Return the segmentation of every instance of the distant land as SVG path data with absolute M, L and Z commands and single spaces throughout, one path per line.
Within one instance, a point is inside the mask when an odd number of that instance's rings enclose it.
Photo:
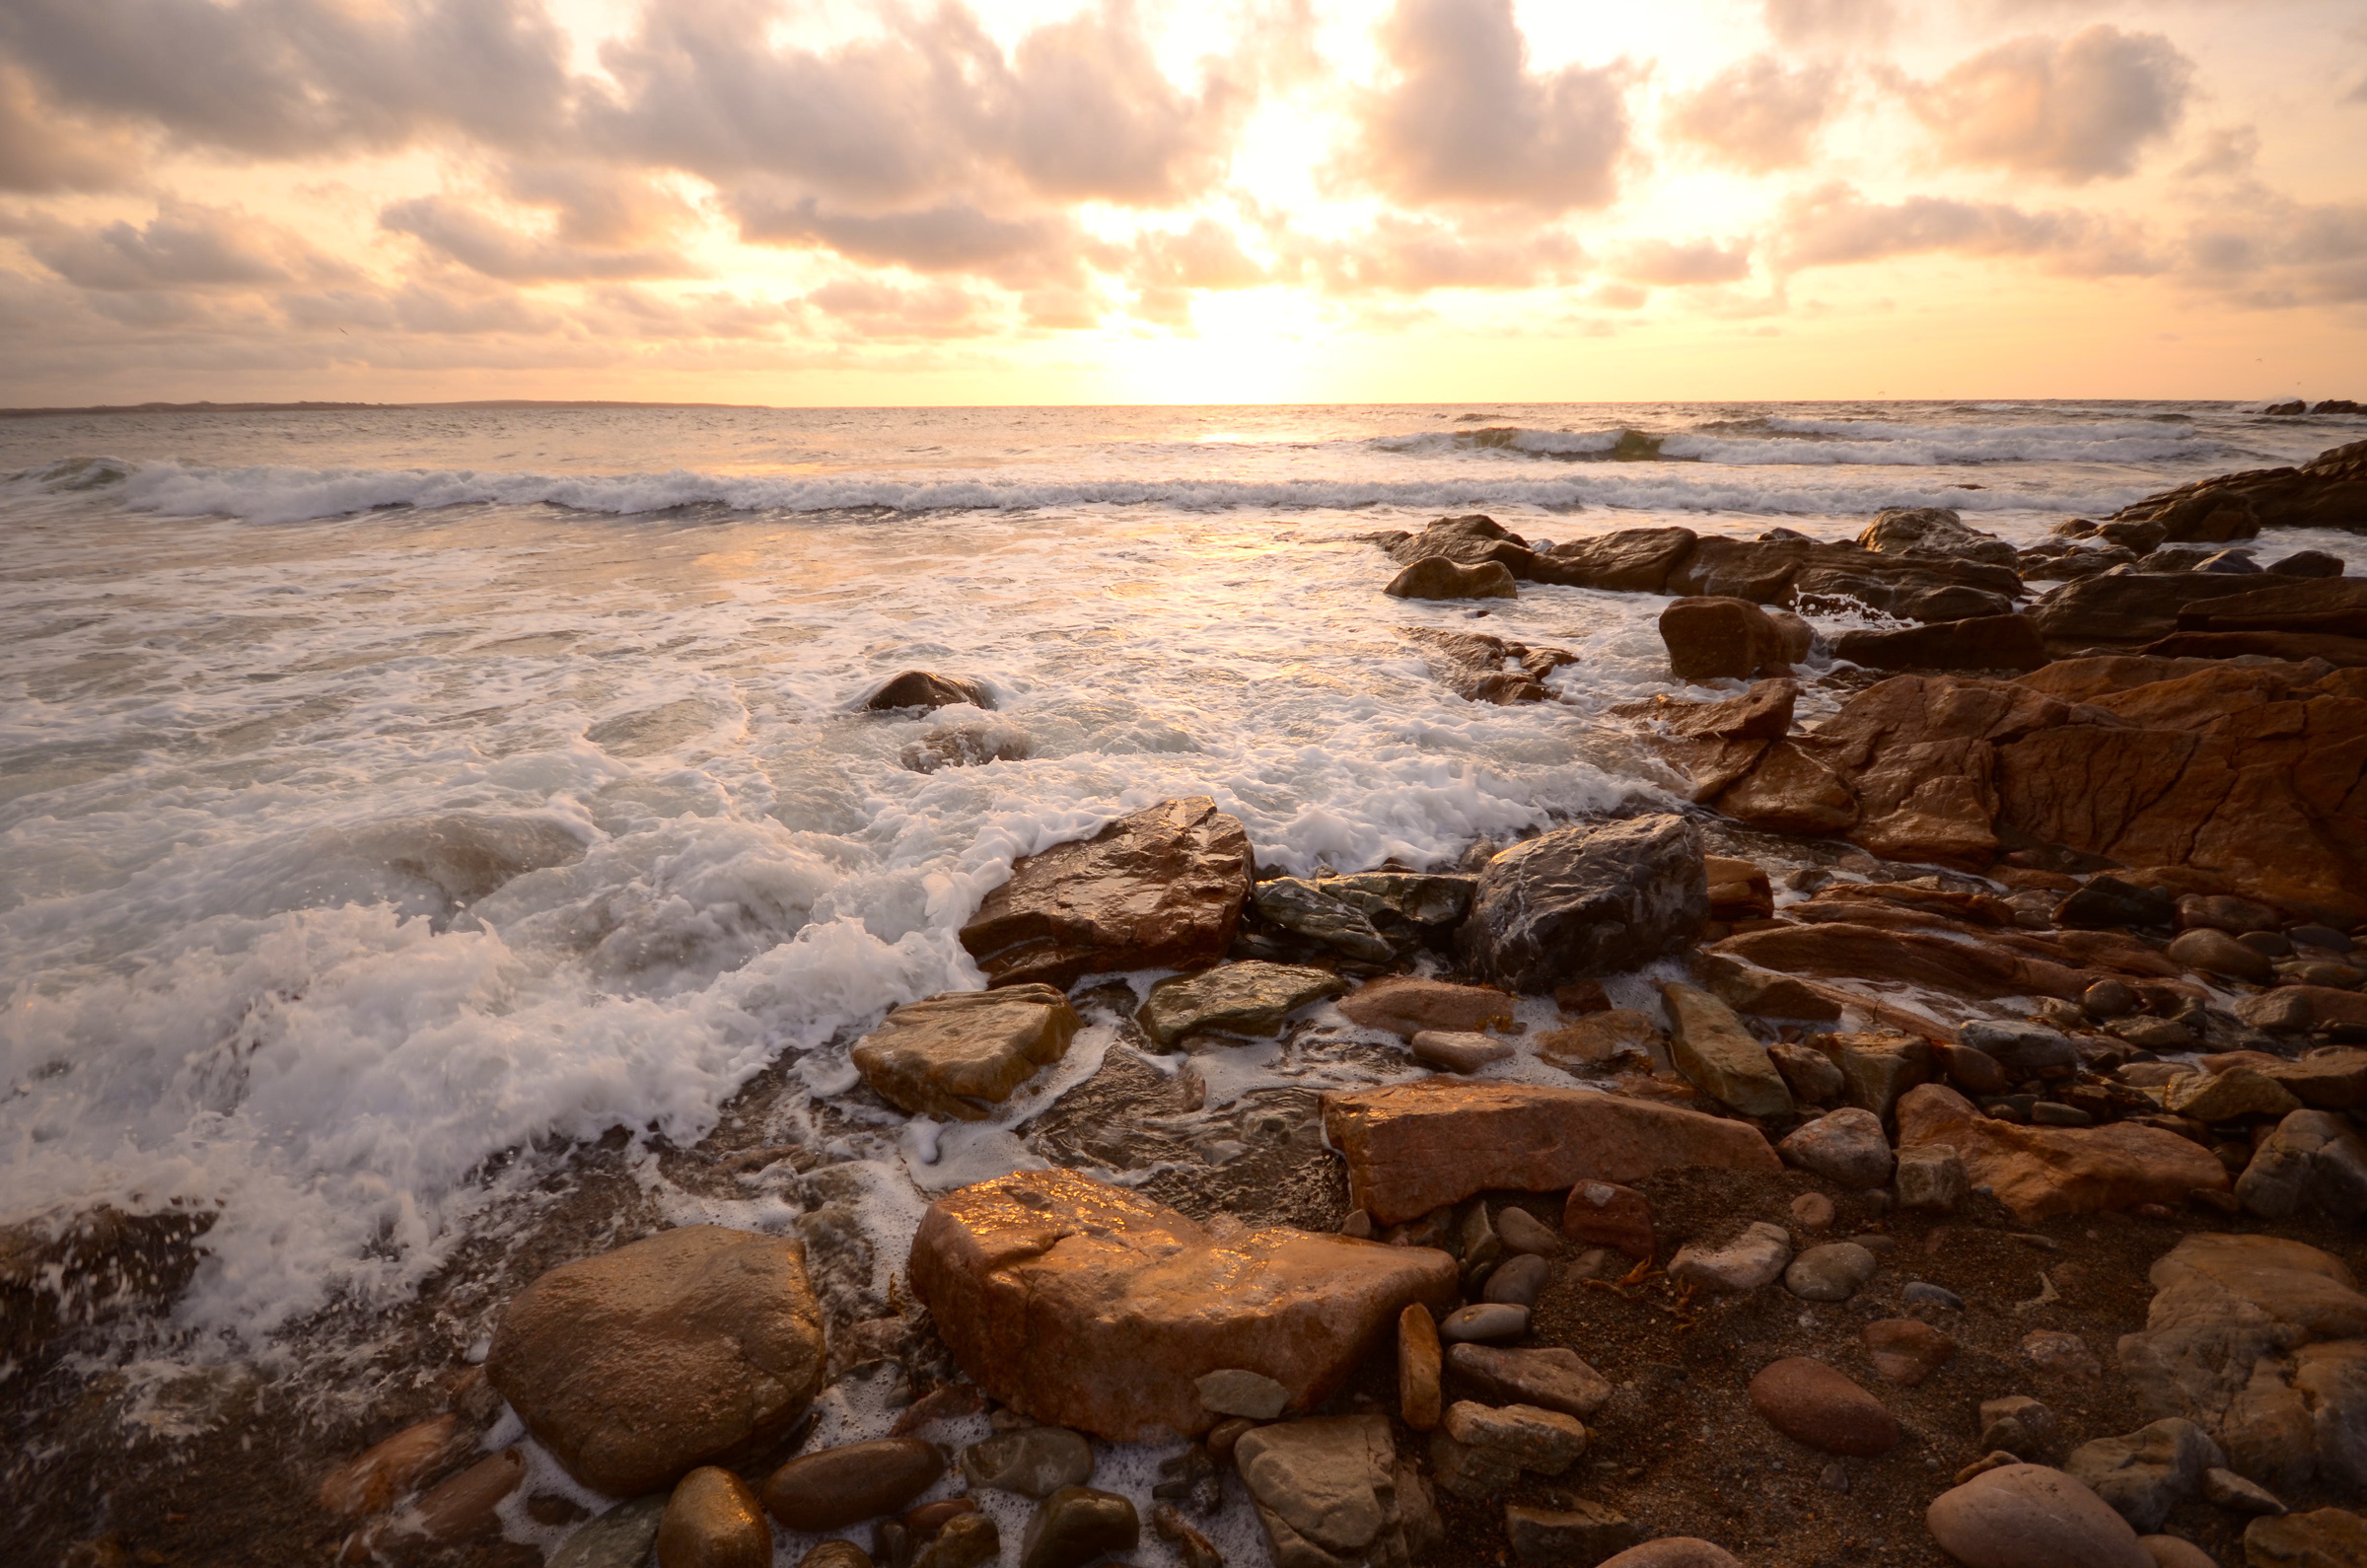
M 338 411 L 386 409 L 480 408 L 489 409 L 572 408 L 758 407 L 753 405 L 665 400 L 651 401 L 588 399 L 499 399 L 387 403 L 324 401 L 262 402 L 145 402 L 136 404 L 42 407 L 0 407 L 0 418 L 163 413 L 238 413 Z

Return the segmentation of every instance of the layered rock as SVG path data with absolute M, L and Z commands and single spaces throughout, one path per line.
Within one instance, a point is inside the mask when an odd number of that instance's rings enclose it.
M 2010 614 L 1932 623 L 1894 630 L 1855 630 L 1842 633 L 1832 645 L 1836 659 L 1878 670 L 2037 670 L 2048 661 L 2038 625 L 2028 615 Z
M 1028 1172 L 963 1188 L 930 1206 L 913 1241 L 909 1277 L 959 1364 L 986 1392 L 1028 1417 L 1131 1442 L 1161 1431 L 1204 1432 L 1220 1418 L 1202 1400 L 1197 1381 L 1209 1373 L 1238 1368 L 1273 1380 L 1287 1390 L 1286 1410 L 1305 1411 L 1328 1396 L 1414 1301 L 1442 1310 L 1455 1298 L 1458 1271 L 1449 1253 L 1278 1229 L 1220 1236 L 1126 1189 L 1062 1171 Z
M 1898 1105 L 1899 1149 L 1941 1144 L 1955 1149 L 1974 1185 L 1990 1188 L 2000 1202 L 2026 1222 L 2065 1213 L 2127 1209 L 2145 1203 L 2180 1204 L 2196 1190 L 2225 1191 L 2229 1183 L 2225 1168 L 2204 1149 L 2173 1132 L 2129 1122 L 2082 1128 L 2025 1126 L 1986 1117 L 1955 1090 L 1928 1083 L 1908 1091 Z
M 1220 965 L 1193 975 L 1172 977 L 1155 984 L 1137 1017 L 1146 1033 L 1161 1045 L 1173 1045 L 1190 1033 L 1206 1031 L 1242 1035 L 1268 1036 L 1277 1033 L 1290 1013 L 1313 1002 L 1343 993 L 1347 982 L 1324 969 L 1253 961 Z
M 1251 891 L 1251 849 L 1243 826 L 1205 796 L 1175 799 L 1112 822 L 1089 839 L 1060 844 L 1015 863 L 1011 878 L 986 895 L 974 917 L 961 930 L 961 940 L 994 986 L 1041 982 L 1064 987 L 1087 973 L 1202 966 L 1221 958 L 1230 944 Z
M 1429 650 L 1428 667 L 1432 676 L 1465 699 L 1501 705 L 1547 700 L 1553 694 L 1542 682 L 1556 668 L 1578 662 L 1578 655 L 1555 647 L 1534 647 L 1485 634 L 1417 627 L 1402 628 L 1405 635 Z
M 1458 952 L 1474 974 L 1515 991 L 1543 991 L 1568 982 L 1636 967 L 1694 938 L 1707 917 L 1708 903 L 1699 833 L 1682 818 L 1666 815 L 1559 830 L 1516 845 L 1490 860 L 1480 875 L 1470 915 L 1456 935 Z
M 2170 540 L 2214 542 L 2253 537 L 2264 528 L 2315 527 L 2367 532 L 2367 441 L 2329 450 L 2309 463 L 2295 466 L 2245 471 L 2206 478 L 2136 502 L 2115 514 L 2115 520 L 2161 525 Z
M 1241 1437 L 1235 1448 L 1235 1465 L 1264 1527 L 1277 1568 L 1403 1568 L 1435 1545 L 1442 1532 L 1424 1484 L 1414 1467 L 1398 1457 L 1386 1416 L 1369 1414 L 1316 1418 L 1260 1427 Z
M 909 1113 L 964 1120 L 982 1120 L 1029 1077 L 1062 1057 L 1082 1021 L 1060 990 L 1045 984 L 1023 984 L 990 991 L 945 993 L 898 1007 L 851 1049 L 851 1060 L 868 1084 L 887 1101 Z

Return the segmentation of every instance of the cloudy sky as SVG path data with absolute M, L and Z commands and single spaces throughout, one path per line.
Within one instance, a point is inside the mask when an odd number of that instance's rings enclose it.
M 1569 399 L 1829 396 L 2367 396 L 2367 4 L 2357 0 L 1029 0 L 842 5 L 784 0 L 0 0 L 0 404 L 188 398 L 590 396 L 799 403 Z

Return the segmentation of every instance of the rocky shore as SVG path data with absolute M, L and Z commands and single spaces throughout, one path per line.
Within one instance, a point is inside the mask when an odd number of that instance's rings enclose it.
M 2367 1171 L 2367 592 L 2329 555 L 2239 547 L 2280 526 L 2367 528 L 2367 443 L 2299 466 L 2191 484 L 2021 550 L 1941 511 L 1884 512 L 1852 542 L 1654 528 L 1542 546 L 1478 516 L 1381 537 L 1396 599 L 1501 602 L 1531 583 L 1659 595 L 1671 673 L 1696 690 L 1605 713 L 1667 772 L 1659 802 L 1470 851 L 1459 866 L 1278 876 L 1212 798 L 1169 800 L 1019 862 L 960 934 L 988 986 L 902 1005 L 850 1044 L 843 1110 L 776 1065 L 694 1147 L 659 1150 L 665 1178 L 728 1223 L 666 1224 L 617 1135 L 575 1152 L 513 1238 L 484 1244 L 373 1332 L 332 1402 L 247 1365 L 159 1379 L 99 1348 L 171 1303 L 204 1247 L 204 1211 L 98 1212 L 0 1233 L 9 1561 L 75 1564 L 473 1563 L 565 1568 L 1085 1568 L 1089 1563 L 1709 1568 L 1877 1563 L 2020 1568 L 2367 1565 L 2367 1297 L 2359 1278 Z M 1061 1074 L 1092 1039 L 1100 1062 L 1031 1117 L 1002 1173 L 938 1189 L 888 1252 L 858 1172 L 895 1128 L 981 1127 Z M 1439 680 L 1472 702 L 1550 704 L 1569 652 L 1431 626 L 1414 633 Z M 976 680 L 911 671 L 874 697 L 882 714 L 992 701 Z M 1896 623 L 1823 642 L 1804 617 L 1845 604 Z M 798 1218 L 764 1231 L 727 1222 L 758 1191 Z

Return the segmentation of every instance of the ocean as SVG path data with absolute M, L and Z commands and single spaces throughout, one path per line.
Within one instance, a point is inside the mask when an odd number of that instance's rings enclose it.
M 1207 794 L 1246 824 L 1260 864 L 1296 872 L 1453 864 L 1472 842 L 1670 794 L 1672 779 L 1600 712 L 1671 686 L 1650 597 L 1534 586 L 1486 608 L 1391 601 L 1373 533 L 1481 510 L 1534 541 L 1667 522 L 1749 537 L 1774 526 L 1846 538 L 1884 506 L 1945 506 L 2019 543 L 2199 475 L 2292 462 L 2362 435 L 2359 417 L 2272 417 L 2241 404 L 2050 402 L 829 410 L 592 406 L 22 417 L 0 421 L 0 1222 L 95 1205 L 218 1207 L 206 1259 L 166 1324 L 125 1329 L 170 1361 L 267 1357 L 324 1310 L 392 1308 L 460 1253 L 529 1224 L 538 1176 L 615 1127 L 632 1147 L 692 1144 L 753 1076 L 784 1065 L 816 1104 L 854 1088 L 846 1047 L 893 1003 L 982 983 L 955 932 L 1015 859 L 1172 795 Z M 884 1272 L 933 1191 L 1031 1162 L 1024 1122 L 1102 1060 L 1106 1027 L 996 1122 L 947 1128 L 881 1121 L 849 1143 Z M 1400 627 L 1475 628 L 1579 654 L 1547 681 L 1563 701 L 1500 709 L 1454 697 Z M 998 700 L 985 722 L 1009 760 L 923 770 L 930 739 L 978 713 L 867 714 L 864 695 L 909 667 L 981 678 Z M 765 1227 L 783 1222 L 758 1191 L 742 1208 L 672 1194 L 654 1154 L 639 1177 L 666 1213 Z M 2261 559 L 2315 546 L 2367 570 L 2367 537 L 2297 533 L 2259 540 Z M 1249 1093 L 1274 1058 L 1249 1052 L 1210 1093 Z

